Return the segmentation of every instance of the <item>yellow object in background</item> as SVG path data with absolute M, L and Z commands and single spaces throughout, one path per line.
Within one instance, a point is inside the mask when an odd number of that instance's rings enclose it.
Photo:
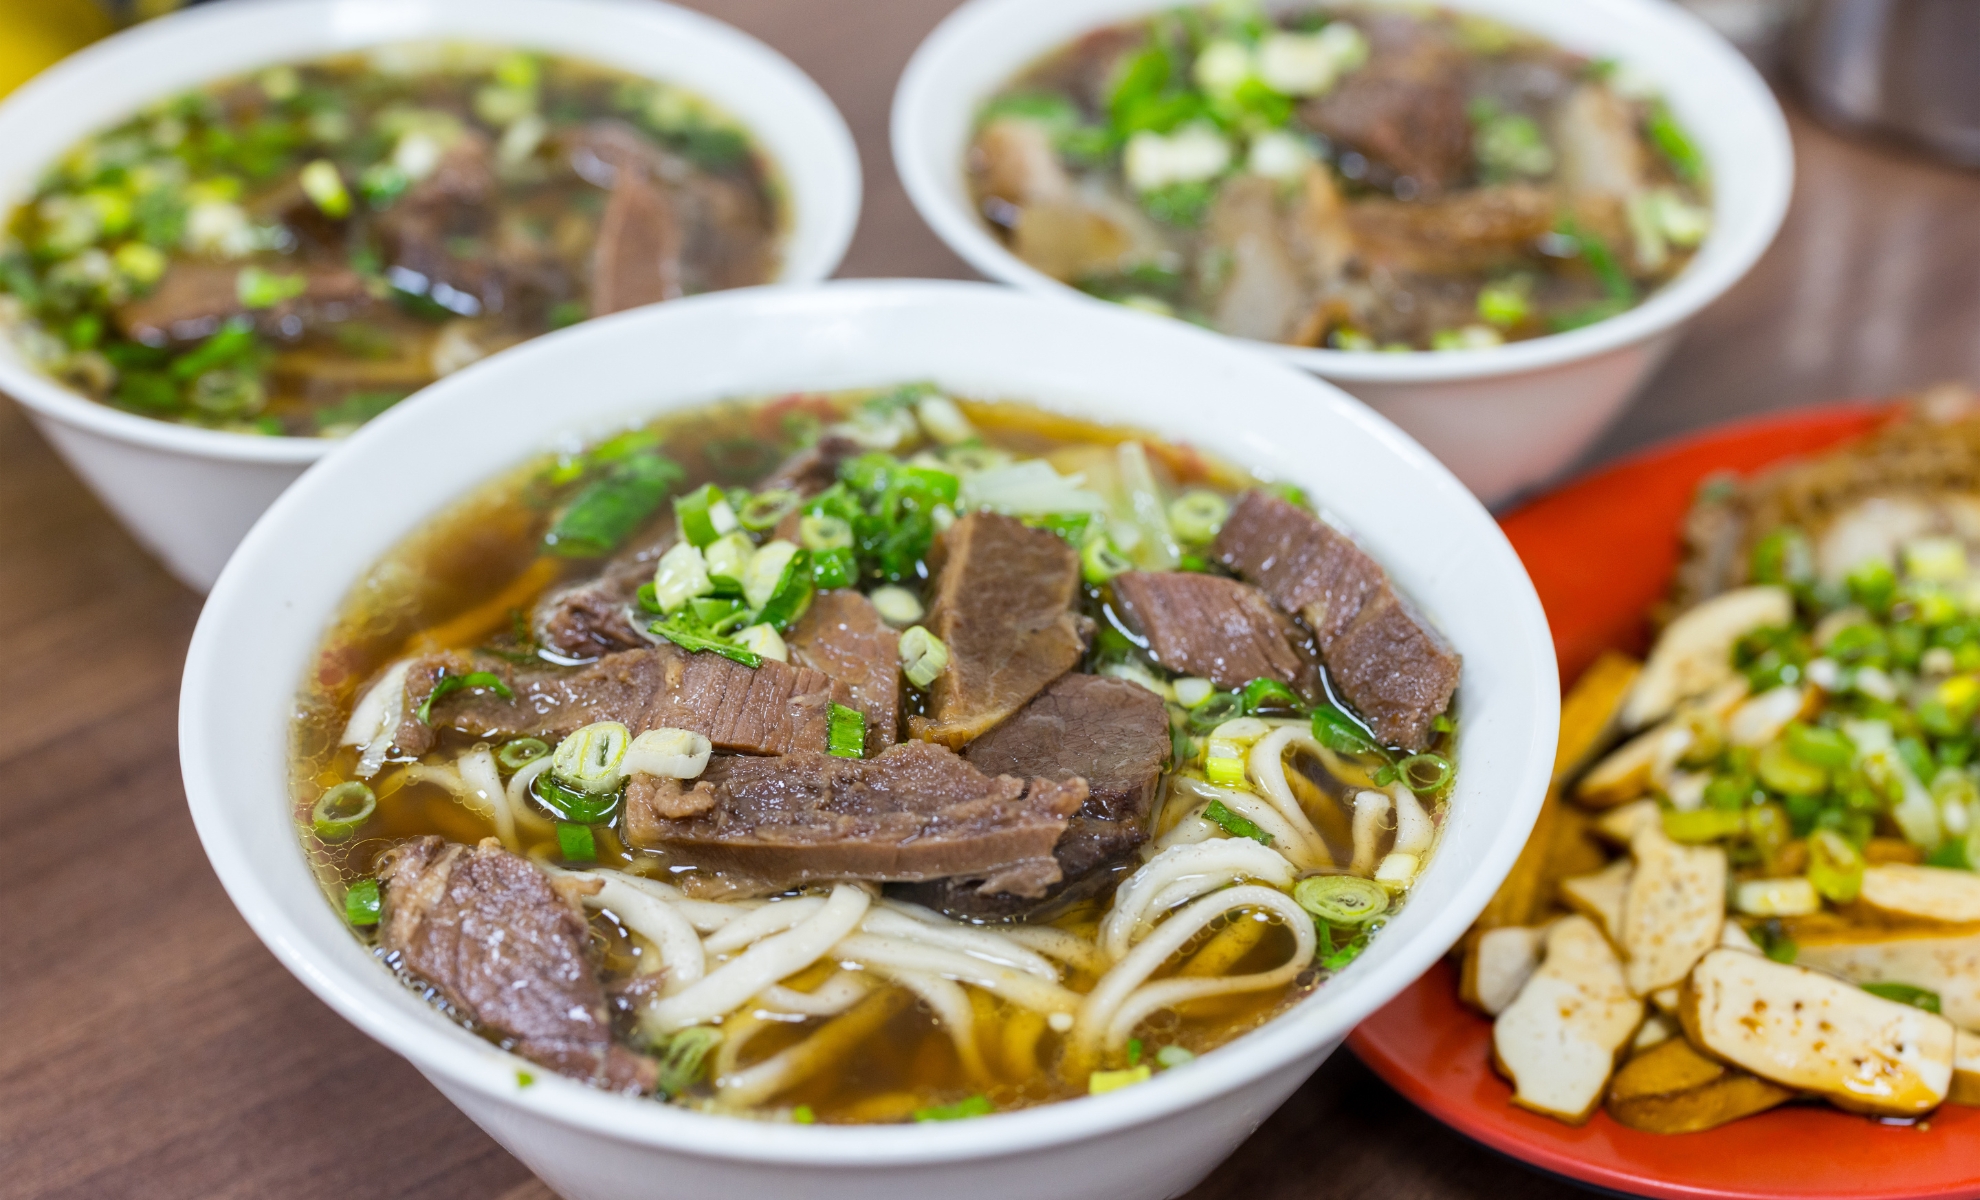
M 7 94 L 56 61 L 113 31 L 114 25 L 104 9 L 93 0 L 0 0 L 0 95 Z

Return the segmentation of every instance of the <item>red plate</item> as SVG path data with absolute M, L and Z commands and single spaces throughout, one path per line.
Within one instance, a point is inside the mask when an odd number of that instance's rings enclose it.
M 1355 1030 L 1348 1043 L 1375 1072 L 1426 1112 L 1481 1143 L 1554 1174 L 1615 1191 L 1658 1197 L 1823 1200 L 1950 1200 L 1980 1195 L 1980 1109 L 1948 1106 L 1919 1126 L 1884 1125 L 1819 1105 L 1791 1105 L 1698 1134 L 1660 1135 L 1626 1129 L 1599 1111 L 1584 1127 L 1572 1127 L 1511 1106 L 1509 1086 L 1488 1066 L 1490 1022 L 1457 1002 L 1455 971 L 1443 962 Z M 1856 404 L 1833 406 L 1736 424 L 1663 446 L 1579 480 L 1512 513 L 1502 525 L 1528 568 L 1550 620 L 1564 680 L 1571 679 L 1605 648 L 1641 651 L 1644 611 L 1663 593 L 1676 560 L 1678 525 L 1699 482 L 1719 471 L 1744 472 L 1837 443 L 1872 428 L 1889 413 L 1888 407 Z

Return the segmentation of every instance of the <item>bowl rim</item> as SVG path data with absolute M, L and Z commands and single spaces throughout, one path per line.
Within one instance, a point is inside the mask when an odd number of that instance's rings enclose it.
M 234 0 L 227 4 L 186 8 L 114 33 L 55 63 L 0 101 L 0 170 L 6 170 L 11 129 L 68 125 L 62 144 L 71 146 L 100 127 L 66 115 L 68 96 L 105 87 L 129 93 L 120 110 L 131 113 L 158 97 L 159 89 L 116 84 L 126 64 L 168 53 L 174 45 L 232 38 L 269 39 L 267 12 L 285 9 L 294 20 L 333 19 L 364 32 L 306 55 L 278 53 L 276 60 L 290 62 L 404 40 L 469 40 L 482 0 Z M 548 30 L 574 21 L 620 25 L 629 38 L 663 36 L 746 61 L 752 80 L 771 83 L 792 95 L 829 165 L 808 182 L 820 195 L 813 203 L 825 222 L 811 239 L 803 260 L 785 262 L 777 283 L 812 283 L 833 274 L 851 242 L 861 209 L 863 178 L 855 142 L 843 116 L 822 88 L 784 54 L 732 25 L 666 0 L 497 0 L 509 12 L 528 12 L 530 22 Z M 306 464 L 320 459 L 348 439 L 257 435 L 201 428 L 127 412 L 79 394 L 10 354 L 0 354 L 0 390 L 41 415 L 111 440 L 194 458 L 261 464 Z M 787 175 L 792 165 L 779 159 L 789 205 L 798 203 Z M 18 165 L 23 174 L 45 167 L 39 161 Z M 722 96 L 700 87 L 716 103 L 731 107 Z M 390 13 L 392 18 L 367 20 L 368 11 Z M 0 208 L 20 202 L 15 197 L 0 197 Z
M 1764 80 L 1746 59 L 1696 15 L 1664 0 L 1576 0 L 1575 8 L 1596 9 L 1621 27 L 1681 45 L 1694 69 L 1656 81 L 1665 94 L 1683 94 L 1705 75 L 1717 78 L 1758 123 L 1761 137 L 1747 157 L 1710 163 L 1716 176 L 1730 168 L 1757 180 L 1756 220 L 1737 241 L 1727 241 L 1716 228 L 1681 275 L 1629 310 L 1583 328 L 1478 350 L 1363 352 L 1245 340 L 1247 345 L 1329 379 L 1353 383 L 1408 384 L 1491 378 L 1551 368 L 1649 340 L 1687 320 L 1740 280 L 1771 244 L 1786 216 L 1793 184 L 1793 147 L 1785 115 Z M 913 54 L 897 86 L 890 116 L 891 150 L 898 173 L 916 211 L 950 249 L 988 278 L 1079 303 L 1104 303 L 1026 264 L 991 235 L 975 212 L 954 202 L 946 184 L 962 164 L 931 161 L 920 149 L 934 143 L 930 99 L 954 92 L 954 63 L 983 57 L 983 48 L 1001 30 L 1023 23 L 1042 6 L 1093 12 L 1088 28 L 1174 7 L 1176 0 L 967 0 L 937 25 Z M 1553 39 L 1542 5 L 1507 21 Z M 1003 64 L 998 77 L 1006 82 L 1040 54 L 1065 41 L 1061 38 Z M 1443 6 L 1462 11 L 1496 6 L 1495 0 L 1441 0 Z M 1375 7 L 1400 6 L 1405 0 L 1371 0 Z
M 859 280 L 803 287 L 737 289 L 602 318 L 512 348 L 434 384 L 431 404 L 389 412 L 352 437 L 351 450 L 311 469 L 260 518 L 213 588 L 189 648 L 180 701 L 180 749 L 187 800 L 202 844 L 231 901 L 275 956 L 327 1005 L 435 1080 L 548 1122 L 632 1143 L 720 1161 L 884 1168 L 998 1158 L 1108 1135 L 1213 1101 L 1307 1056 L 1325 1052 L 1444 953 L 1481 910 L 1517 857 L 1548 784 L 1558 721 L 1558 690 L 1551 639 L 1533 588 L 1495 521 L 1440 463 L 1378 415 L 1328 384 L 1200 330 L 1176 331 L 1165 321 L 1119 309 L 1071 310 L 1047 300 L 979 282 Z M 239 727 L 215 724 L 204 697 L 229 695 L 223 680 L 248 668 L 229 662 L 230 640 L 261 602 L 257 587 L 281 574 L 283 560 L 307 552 L 285 527 L 369 480 L 371 450 L 395 438 L 416 444 L 472 406 L 472 398 L 530 356 L 552 362 L 616 341 L 652 348 L 674 323 L 688 323 L 711 309 L 736 322 L 794 313 L 816 322 L 823 341 L 851 322 L 886 319 L 887 310 L 957 309 L 982 328 L 1016 308 L 1081 328 L 1081 336 L 1159 344 L 1228 372 L 1234 381 L 1270 377 L 1310 395 L 1316 405 L 1395 455 L 1398 466 L 1435 496 L 1428 504 L 1462 525 L 1467 548 L 1487 556 L 1486 570 L 1505 580 L 1511 611 L 1506 644 L 1529 647 L 1494 693 L 1518 724 L 1503 770 L 1512 793 L 1497 825 L 1479 826 L 1463 849 L 1444 847 L 1453 870 L 1470 865 L 1447 903 L 1388 958 L 1332 985 L 1332 1003 L 1304 1003 L 1200 1059 L 1136 1087 L 976 1120 L 929 1125 L 808 1127 L 713 1115 L 617 1096 L 544 1072 L 527 1089 L 516 1086 L 519 1060 L 467 1034 L 435 1037 L 438 1019 L 419 1020 L 385 999 L 387 981 L 367 957 L 345 966 L 277 901 L 289 870 L 307 871 L 299 848 L 288 866 L 252 859 L 222 797 L 236 778 L 225 749 Z M 323 630 L 281 634 L 283 645 L 298 644 L 300 676 Z M 649 413 L 706 402 L 686 399 L 643 408 Z M 724 394 L 751 394 L 746 382 Z M 403 534 L 380 540 L 380 554 Z

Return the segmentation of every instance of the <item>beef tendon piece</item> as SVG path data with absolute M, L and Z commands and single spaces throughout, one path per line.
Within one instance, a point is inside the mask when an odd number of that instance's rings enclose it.
M 767 659 L 753 669 L 711 653 L 689 653 L 669 645 L 614 653 L 585 668 L 515 668 L 499 660 L 454 654 L 429 656 L 416 662 L 407 679 L 406 713 L 415 714 L 442 669 L 453 675 L 481 669 L 503 678 L 515 695 L 511 700 L 490 689 L 456 692 L 433 704 L 430 726 L 491 738 L 535 736 L 553 741 L 596 721 L 618 721 L 636 734 L 665 726 L 704 734 L 719 750 L 759 755 L 825 747 L 830 703 L 851 704 L 854 698 L 846 685 L 810 669 Z M 422 742 L 421 723 L 410 714 L 397 740 L 401 748 L 412 751 Z
M 1239 501 L 1220 532 L 1212 551 L 1218 561 L 1258 588 L 1281 610 L 1301 616 L 1312 630 L 1337 687 L 1384 741 L 1418 751 L 1428 745 L 1433 719 L 1447 709 L 1459 681 L 1462 657 L 1395 588 L 1383 570 L 1347 537 L 1304 509 L 1264 492 L 1251 491 Z
M 411 973 L 440 991 L 454 1008 L 496 1037 L 513 1042 L 516 1052 L 555 1071 L 615 1091 L 644 1094 L 655 1084 L 655 1063 L 613 1042 L 605 989 L 589 953 L 590 929 L 582 911 L 535 865 L 488 840 L 473 848 L 429 835 L 388 850 L 379 867 L 385 909 L 379 940 Z
M 818 593 L 786 640 L 794 663 L 844 682 L 865 719 L 867 754 L 875 756 L 897 740 L 899 721 L 899 634 L 886 624 L 872 604 L 857 591 L 836 589 Z
M 1207 677 L 1223 689 L 1240 688 L 1255 678 L 1270 678 L 1289 685 L 1311 700 L 1321 695 L 1317 667 L 1299 648 L 1300 634 L 1292 620 L 1272 606 L 1257 589 L 1233 579 L 1199 573 L 1128 571 L 1113 579 L 1113 597 L 1123 617 L 1148 640 L 1149 650 L 1159 665 L 1177 673 Z
M 1086 648 L 1081 619 L 1071 610 L 1080 585 L 1079 556 L 1059 537 L 1006 516 L 979 512 L 961 518 L 936 542 L 929 565 L 936 571 L 935 596 L 926 625 L 947 645 L 951 661 L 929 690 L 929 715 L 910 718 L 910 733 L 916 738 L 960 748 L 1012 714 L 1077 663 Z
M 777 757 L 715 759 L 693 791 L 658 781 L 628 794 L 627 829 L 635 846 L 690 850 L 697 865 L 747 875 L 774 889 L 823 880 L 920 881 L 961 875 L 980 880 L 981 891 L 1039 896 L 1062 876 L 1052 849 L 1087 796 L 1086 783 L 987 775 L 943 747 L 910 741 L 871 759 L 846 759 L 812 750 Z
M 1145 842 L 1162 772 L 1172 751 L 1164 703 L 1150 691 L 1128 681 L 1071 673 L 1058 680 L 1012 717 L 968 745 L 964 755 L 970 764 L 988 774 L 1086 783 L 1087 796 L 1053 849 L 1063 878 L 1042 896 L 1030 898 L 986 891 L 967 879 L 951 879 L 910 889 L 910 898 L 961 918 L 1031 918 L 1051 909 L 1102 891 L 1135 860 L 1134 852 Z

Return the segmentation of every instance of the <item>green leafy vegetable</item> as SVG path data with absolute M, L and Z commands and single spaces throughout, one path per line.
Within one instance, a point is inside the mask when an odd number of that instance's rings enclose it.
M 678 614 L 665 621 L 656 621 L 649 626 L 649 632 L 666 638 L 683 649 L 693 652 L 713 652 L 752 669 L 760 668 L 763 660 L 760 655 L 723 638 L 692 627 Z
M 1315 708 L 1311 719 L 1313 736 L 1317 742 L 1338 753 L 1353 755 L 1377 755 L 1387 758 L 1387 752 L 1358 722 L 1339 709 L 1323 705 Z
M 669 488 L 678 483 L 685 474 L 677 463 L 657 452 L 636 452 L 609 464 L 602 476 L 582 490 L 543 537 L 545 552 L 566 557 L 599 557 L 610 553 L 655 511 Z

